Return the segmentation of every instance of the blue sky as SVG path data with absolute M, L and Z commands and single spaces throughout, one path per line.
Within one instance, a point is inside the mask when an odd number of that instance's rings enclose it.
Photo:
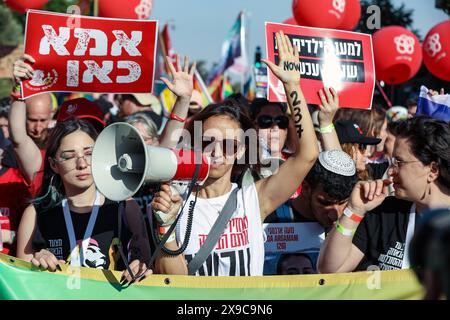
M 241 9 L 248 13 L 248 43 L 249 55 L 253 61 L 254 48 L 259 45 L 263 50 L 263 56 L 265 56 L 264 21 L 280 22 L 292 16 L 292 0 L 160 0 L 155 0 L 152 12 L 151 19 L 159 20 L 161 25 L 168 21 L 175 28 L 171 30 L 172 45 L 179 54 L 188 54 L 195 60 L 207 60 L 209 67 L 212 62 L 219 60 L 222 43 Z M 418 29 L 422 37 L 436 24 L 449 18 L 444 12 L 434 7 L 434 0 L 392 0 L 396 6 L 404 2 L 407 8 L 414 9 L 414 28 Z M 319 0 L 302 0 L 306 1 L 321 1 Z

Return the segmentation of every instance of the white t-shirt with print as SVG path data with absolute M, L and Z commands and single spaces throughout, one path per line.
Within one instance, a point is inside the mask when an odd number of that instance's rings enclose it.
M 255 184 L 251 184 L 239 190 L 237 194 L 237 208 L 230 219 L 224 232 L 219 239 L 212 253 L 198 270 L 196 275 L 222 276 L 258 276 L 263 274 L 264 256 L 264 246 L 263 231 L 260 214 L 259 202 Z M 192 230 L 188 246 L 184 253 L 187 263 L 193 258 L 203 244 L 232 190 L 238 187 L 233 182 L 231 191 L 224 195 L 215 198 L 203 199 L 198 197 L 194 212 Z M 184 209 L 176 230 L 177 240 L 179 244 L 183 243 L 186 230 L 189 206 L 190 202 L 194 200 L 194 195 L 191 195 Z

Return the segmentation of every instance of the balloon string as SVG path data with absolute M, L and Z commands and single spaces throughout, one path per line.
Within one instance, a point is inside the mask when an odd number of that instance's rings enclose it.
M 378 80 L 376 82 L 378 88 L 382 95 L 389 107 L 390 108 L 392 107 L 392 103 L 391 102 L 384 91 L 380 84 Z

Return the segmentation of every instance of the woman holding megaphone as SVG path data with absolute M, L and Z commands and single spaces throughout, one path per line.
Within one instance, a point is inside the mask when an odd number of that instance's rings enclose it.
M 188 274 L 226 276 L 230 275 L 253 276 L 262 275 L 264 260 L 264 244 L 262 223 L 267 216 L 290 198 L 316 161 L 319 152 L 311 118 L 300 85 L 300 74 L 296 69 L 299 63 L 299 55 L 287 36 L 280 32 L 275 35 L 280 58 L 278 66 L 268 60 L 264 61 L 283 84 L 299 140 L 299 149 L 281 166 L 276 174 L 239 189 L 237 185 L 231 182 L 233 167 L 244 157 L 248 159 L 251 148 L 243 137 L 253 128 L 253 124 L 240 107 L 219 104 L 210 105 L 196 115 L 189 124 L 191 135 L 196 124 L 201 126 L 203 152 L 210 160 L 210 168 L 209 175 L 205 182 L 194 191 L 187 200 L 188 204 L 196 199 L 189 239 L 184 239 L 188 223 L 188 207 L 184 208 L 174 233 L 168 236 L 165 234 L 179 213 L 182 203 L 181 197 L 173 192 L 168 184 L 162 184 L 160 191 L 153 197 L 152 208 L 158 221 L 160 237 L 168 238 L 165 245 L 166 249 L 177 251 L 182 243 L 189 240 L 184 254 L 173 255 L 163 254 L 156 260 L 156 271 L 165 274 Z M 228 222 L 207 258 L 196 267 L 192 267 L 192 262 L 197 261 L 196 256 L 205 243 L 217 220 L 231 209 L 227 200 L 234 195 L 236 199 Z M 170 121 L 184 122 L 179 116 Z

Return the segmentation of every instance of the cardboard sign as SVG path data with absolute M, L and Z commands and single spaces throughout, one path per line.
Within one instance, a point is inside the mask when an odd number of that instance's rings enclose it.
M 39 93 L 53 91 L 115 93 L 150 93 L 153 89 L 154 66 L 158 25 L 156 21 L 114 19 L 67 15 L 33 10 L 29 10 L 27 16 L 27 21 L 25 35 L 25 53 L 32 55 L 37 62 L 32 66 L 35 70 L 32 80 L 22 81 L 22 94 L 23 98 L 29 97 Z
M 331 29 L 325 29 L 281 24 L 266 22 L 266 48 L 269 61 L 279 64 L 275 33 L 281 30 L 289 37 L 294 47 L 299 51 L 300 61 L 299 71 L 301 75 L 301 87 L 308 104 L 320 104 L 318 91 L 324 87 L 333 87 L 339 94 L 340 107 L 363 109 L 371 109 L 375 80 L 375 75 L 371 35 Z M 268 101 L 286 102 L 286 98 L 283 85 L 269 69 Z
M 263 224 L 265 244 L 265 253 L 282 253 L 305 252 L 315 252 L 320 250 L 321 245 L 325 238 L 324 228 L 317 223 L 313 222 L 305 222 L 301 223 L 267 223 Z

